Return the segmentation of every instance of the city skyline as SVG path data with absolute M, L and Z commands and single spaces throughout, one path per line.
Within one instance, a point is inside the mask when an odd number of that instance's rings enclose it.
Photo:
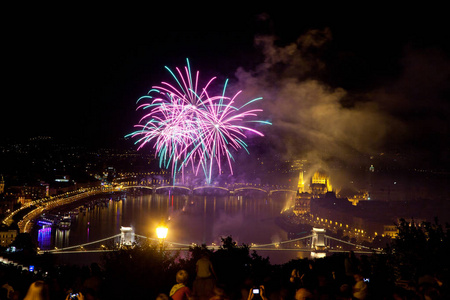
M 447 295 L 450 210 L 450 31 L 445 7 L 408 4 L 383 6 L 381 2 L 360 4 L 287 2 L 251 3 L 215 2 L 201 5 L 189 2 L 177 3 L 116 4 L 91 3 L 25 3 L 5 5 L 3 23 L 3 74 L 6 79 L 0 119 L 0 270 L 4 295 L 27 298 L 38 285 L 51 296 L 117 299 L 158 298 L 180 286 L 179 270 L 190 275 L 182 290 L 192 288 L 194 297 L 202 297 L 196 287 L 212 280 L 195 271 L 205 256 L 216 283 L 214 293 L 233 299 L 280 296 L 292 300 L 305 291 L 315 296 L 354 298 L 365 289 L 371 299 Z M 258 285 L 247 294 L 243 286 Z

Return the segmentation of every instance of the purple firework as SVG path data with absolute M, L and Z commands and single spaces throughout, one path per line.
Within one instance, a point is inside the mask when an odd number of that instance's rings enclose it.
M 227 81 L 226 81 L 221 95 L 209 95 L 207 90 L 216 77 L 211 78 L 206 85 L 199 90 L 198 85 L 199 71 L 193 80 L 188 59 L 187 65 L 184 69 L 185 73 L 176 67 L 177 75 L 166 67 L 176 81 L 175 85 L 163 81 L 160 86 L 153 86 L 148 94 L 138 99 L 138 102 L 147 99 L 146 103 L 139 105 L 137 109 L 149 110 L 135 126 L 138 130 L 126 135 L 138 138 L 135 144 L 139 144 L 139 149 L 151 142 L 159 159 L 160 167 L 170 168 L 175 180 L 175 174 L 180 171 L 183 173 L 185 167 L 190 164 L 196 175 L 201 167 L 205 175 L 207 183 L 211 182 L 213 166 L 216 162 L 220 174 L 223 160 L 227 163 L 232 174 L 232 155 L 229 148 L 237 150 L 243 148 L 247 151 L 247 146 L 244 140 L 248 131 L 263 137 L 261 132 L 243 125 L 247 122 L 270 124 L 270 122 L 257 120 L 246 120 L 256 116 L 262 109 L 242 110 L 245 106 L 262 98 L 253 99 L 239 108 L 233 106 L 236 98 L 242 91 L 237 92 L 232 98 L 225 96 Z

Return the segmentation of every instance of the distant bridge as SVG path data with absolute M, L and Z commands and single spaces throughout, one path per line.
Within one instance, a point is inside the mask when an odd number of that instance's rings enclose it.
M 180 189 L 188 191 L 189 193 L 193 193 L 196 191 L 212 189 L 225 191 L 230 194 L 234 194 L 239 193 L 245 191 L 258 191 L 266 194 L 270 196 L 274 193 L 280 192 L 291 193 L 295 193 L 298 191 L 285 188 L 272 188 L 265 186 L 260 187 L 256 186 L 249 186 L 233 185 L 228 187 L 209 185 L 192 187 L 183 185 L 157 185 L 135 184 L 130 185 L 126 184 L 118 185 L 115 188 L 119 190 L 123 189 L 138 188 L 142 188 L 149 189 L 156 192 L 156 191 L 164 189 Z

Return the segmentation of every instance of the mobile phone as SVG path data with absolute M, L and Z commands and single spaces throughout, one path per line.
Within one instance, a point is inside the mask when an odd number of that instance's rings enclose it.
M 253 290 L 253 294 L 259 294 L 260 292 L 261 291 L 257 288 L 254 288 Z
M 365 282 L 369 282 L 369 278 L 363 278 L 364 283 Z
M 73 299 L 78 298 L 78 295 L 80 294 L 76 293 L 70 293 L 69 299 Z

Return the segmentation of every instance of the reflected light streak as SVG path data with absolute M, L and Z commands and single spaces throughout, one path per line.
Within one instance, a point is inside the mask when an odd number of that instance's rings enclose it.
M 44 227 L 38 231 L 38 240 L 39 248 L 44 249 L 48 249 L 51 245 L 51 232 L 52 228 L 50 227 Z

